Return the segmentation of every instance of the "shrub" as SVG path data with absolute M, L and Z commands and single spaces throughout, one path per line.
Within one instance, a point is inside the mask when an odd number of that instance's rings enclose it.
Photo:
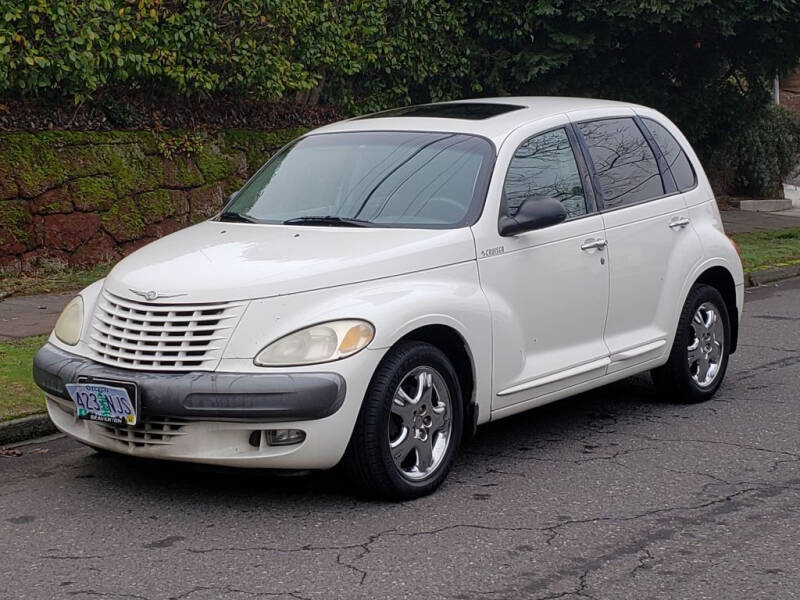
M 730 191 L 734 193 L 765 197 L 774 197 L 782 194 L 781 185 L 784 177 L 789 174 L 800 161 L 800 119 L 782 107 L 773 105 L 762 110 L 749 120 L 745 120 L 742 127 L 734 131 L 729 141 L 721 147 L 714 158 L 714 165 L 726 165 L 734 173 Z
M 381 21 L 381 3 L 351 0 L 125 0 L 4 0 L 0 18 L 0 92 L 64 96 L 79 102 L 93 96 L 97 91 L 110 86 L 160 88 L 191 96 L 227 92 L 237 92 L 264 99 L 275 99 L 294 91 L 311 89 L 320 82 L 327 68 L 351 73 L 374 53 L 360 43 Z
M 286 99 L 313 104 L 320 100 L 341 106 L 354 115 L 395 105 L 478 95 L 553 94 L 598 96 L 640 102 L 660 109 L 678 123 L 706 162 L 719 164 L 720 148 L 733 155 L 743 173 L 735 176 L 738 188 L 766 193 L 790 157 L 786 147 L 768 148 L 770 139 L 791 140 L 791 128 L 785 118 L 760 116 L 741 133 L 743 118 L 763 113 L 773 75 L 796 66 L 800 55 L 800 0 L 739 0 L 735 2 L 611 0 L 3 0 L 0 4 L 0 95 L 95 103 L 113 124 L 124 128 L 136 123 L 135 113 L 112 96 L 163 94 L 163 98 L 228 98 L 267 101 Z M 736 141 L 746 138 L 761 151 L 747 158 L 748 150 Z

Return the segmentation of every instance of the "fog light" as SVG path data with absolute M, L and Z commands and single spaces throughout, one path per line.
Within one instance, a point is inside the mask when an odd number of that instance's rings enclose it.
M 275 430 L 266 430 L 266 440 L 268 445 L 273 446 L 280 446 L 298 444 L 305 440 L 306 435 L 304 431 L 295 429 L 279 429 Z

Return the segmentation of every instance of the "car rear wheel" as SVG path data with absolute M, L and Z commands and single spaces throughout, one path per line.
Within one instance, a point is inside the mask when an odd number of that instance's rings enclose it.
M 405 342 L 390 350 L 375 372 L 363 403 L 343 464 L 351 478 L 365 494 L 399 501 L 430 494 L 442 483 L 451 467 L 461 440 L 463 419 L 463 405 L 458 379 L 450 361 L 438 348 L 423 342 Z
M 680 317 L 678 328 L 668 362 L 663 366 L 653 370 L 651 374 L 656 387 L 667 398 L 673 401 L 685 403 L 701 402 L 710 399 L 716 392 L 722 383 L 728 363 L 731 336 L 729 316 L 725 302 L 716 288 L 703 284 L 696 284 L 689 293 Z

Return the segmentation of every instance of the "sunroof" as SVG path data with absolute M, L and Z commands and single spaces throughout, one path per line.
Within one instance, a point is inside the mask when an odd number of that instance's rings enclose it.
M 506 104 L 471 102 L 453 103 L 422 105 L 393 109 L 360 117 L 359 119 L 394 117 L 424 117 L 457 119 L 480 120 L 486 119 L 517 110 L 525 108 L 524 106 Z

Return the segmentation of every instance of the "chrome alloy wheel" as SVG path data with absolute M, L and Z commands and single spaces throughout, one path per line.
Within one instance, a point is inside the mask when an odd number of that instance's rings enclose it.
M 421 366 L 414 369 L 404 376 L 393 395 L 389 423 L 388 442 L 394 463 L 405 478 L 413 481 L 422 480 L 436 471 L 443 461 L 448 449 L 452 434 L 452 412 L 450 392 L 441 374 L 431 367 Z
M 723 359 L 725 335 L 723 322 L 719 315 L 717 307 L 712 302 L 704 302 L 697 308 L 690 325 L 690 330 L 687 361 L 691 377 L 699 387 L 708 387 L 713 383 L 719 373 Z

